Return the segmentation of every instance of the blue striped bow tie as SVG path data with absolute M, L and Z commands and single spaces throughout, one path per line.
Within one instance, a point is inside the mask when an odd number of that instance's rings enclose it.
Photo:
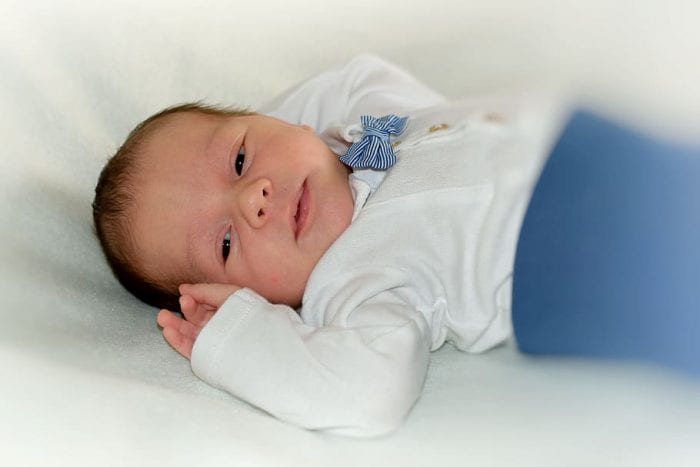
M 386 170 L 395 164 L 396 160 L 390 140 L 390 135 L 398 135 L 404 132 L 408 118 L 391 114 L 378 118 L 365 115 L 361 117 L 363 132 L 361 140 L 351 145 L 346 154 L 340 158 L 343 163 L 354 169 L 362 169 L 369 168 L 377 170 Z

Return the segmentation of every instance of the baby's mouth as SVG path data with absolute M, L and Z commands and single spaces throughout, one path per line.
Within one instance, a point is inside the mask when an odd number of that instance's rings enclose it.
M 303 232 L 307 222 L 309 207 L 309 198 L 306 180 L 302 185 L 297 203 L 296 210 L 294 214 L 295 232 L 295 239 L 298 239 L 301 233 Z

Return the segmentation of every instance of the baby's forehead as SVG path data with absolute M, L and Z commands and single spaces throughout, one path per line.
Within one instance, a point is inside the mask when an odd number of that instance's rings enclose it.
M 222 122 L 234 117 L 222 114 L 207 113 L 198 111 L 179 111 L 165 116 L 158 122 L 151 132 L 153 136 L 175 130 L 181 132 L 188 129 L 192 130 L 196 127 L 207 127 L 220 125 Z
M 151 128 L 144 139 L 143 152 L 146 154 L 156 151 L 157 152 L 167 148 L 171 149 L 187 144 L 195 144 L 199 141 L 203 140 L 227 120 L 227 116 L 223 115 L 219 115 L 207 114 L 199 112 L 187 111 L 189 112 L 179 112 L 162 117 L 161 121 L 155 122 L 154 128 Z
M 164 166 L 175 166 L 188 165 L 191 169 L 202 160 L 212 160 L 216 158 L 211 155 L 223 153 L 223 149 L 231 144 L 231 139 L 238 139 L 251 124 L 247 123 L 243 124 L 244 120 L 257 114 L 240 114 L 215 111 L 209 111 L 187 110 L 162 116 L 160 121 L 153 122 L 154 126 L 146 131 L 142 143 L 138 149 L 139 169 L 143 177 L 155 176 L 154 172 L 158 173 L 162 172 Z

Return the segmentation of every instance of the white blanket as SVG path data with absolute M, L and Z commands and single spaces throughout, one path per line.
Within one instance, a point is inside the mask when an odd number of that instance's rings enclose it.
M 691 466 L 700 458 L 700 382 L 667 372 L 630 364 L 524 357 L 512 343 L 481 356 L 467 356 L 448 346 L 434 353 L 423 395 L 400 432 L 378 440 L 355 440 L 308 432 L 282 423 L 197 380 L 187 363 L 166 345 L 154 320 L 156 311 L 129 296 L 110 274 L 92 231 L 90 204 L 98 171 L 137 122 L 168 104 L 194 100 L 249 105 L 253 108 L 298 81 L 364 51 L 379 54 L 402 66 L 450 97 L 534 84 L 570 87 L 596 106 L 655 130 L 693 137 L 700 119 L 699 7 L 696 2 L 677 0 L 638 2 L 529 0 L 425 1 L 260 0 L 256 2 L 163 0 L 149 3 L 133 0 L 108 2 L 0 0 L 0 313 L 0 465 L 280 465 L 354 465 Z

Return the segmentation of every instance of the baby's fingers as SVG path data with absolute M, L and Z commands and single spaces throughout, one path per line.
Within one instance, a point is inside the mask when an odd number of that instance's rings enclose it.
M 202 308 L 198 307 L 198 303 L 189 295 L 183 295 L 179 298 L 179 302 L 181 311 L 187 320 L 193 322 L 197 322 L 198 311 Z
M 156 318 L 159 325 L 164 328 L 171 328 L 175 330 L 179 333 L 193 340 L 196 339 L 201 329 L 201 327 L 189 321 L 183 319 L 168 310 L 161 310 Z
M 194 345 L 194 340 L 184 336 L 178 332 L 174 328 L 166 327 L 163 330 L 163 335 L 166 341 L 179 353 L 188 359 L 191 359 L 192 350 Z
M 212 307 L 212 310 L 221 306 L 229 296 L 236 292 L 240 287 L 228 284 L 204 283 L 196 284 L 184 284 L 180 285 L 179 290 L 182 295 L 188 295 L 201 305 Z
M 188 295 L 184 295 L 180 297 L 180 303 L 181 309 L 186 319 L 202 329 L 215 313 L 216 309 L 209 305 L 202 305 L 195 301 L 195 299 Z
M 177 351 L 187 358 L 191 358 L 192 349 L 195 341 L 201 329 L 201 328 L 190 322 L 183 319 L 167 310 L 161 310 L 157 317 L 157 322 L 163 329 L 163 334 L 167 342 Z

